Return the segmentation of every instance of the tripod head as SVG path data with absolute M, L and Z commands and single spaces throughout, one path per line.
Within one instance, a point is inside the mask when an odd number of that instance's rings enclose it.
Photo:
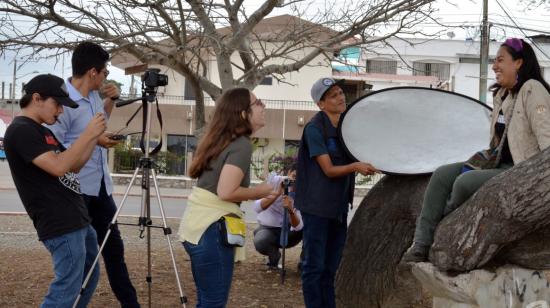
M 145 71 L 141 77 L 142 83 L 142 96 L 137 98 L 126 100 L 118 101 L 116 104 L 117 107 L 121 107 L 132 103 L 140 100 L 146 102 L 153 102 L 156 100 L 157 90 L 159 86 L 166 86 L 168 83 L 168 76 L 164 74 L 160 74 L 160 69 L 152 68 Z
M 145 159 L 149 159 L 149 155 L 153 155 L 159 151 L 162 146 L 162 135 L 159 143 L 151 153 L 149 153 L 150 134 L 151 116 L 151 109 L 149 108 L 147 103 L 157 102 L 157 116 L 162 132 L 162 116 L 158 107 L 157 90 L 159 86 L 166 86 L 168 83 L 168 76 L 164 74 L 160 74 L 160 69 L 151 68 L 145 71 L 145 73 L 141 76 L 142 84 L 142 97 L 119 101 L 115 104 L 117 107 L 121 107 L 137 101 L 142 101 L 142 106 L 134 113 L 126 124 L 127 127 L 129 124 L 137 114 L 142 107 L 143 109 L 143 113 L 142 136 L 140 142 L 141 151 L 145 154 Z

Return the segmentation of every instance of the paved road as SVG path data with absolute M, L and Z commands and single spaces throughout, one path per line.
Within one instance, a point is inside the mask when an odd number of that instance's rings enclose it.
M 0 190 L 0 212 L 20 213 L 24 213 L 25 211 L 18 194 L 16 190 Z M 183 198 L 163 197 L 161 199 L 166 218 L 181 218 L 184 210 L 187 204 L 187 199 Z M 127 198 L 122 208 L 121 215 L 130 216 L 139 216 L 141 212 L 141 196 L 132 195 Z M 245 220 L 248 222 L 256 222 L 256 216 L 252 208 L 252 202 L 246 202 L 241 206 L 245 212 Z M 152 196 L 150 205 L 152 217 L 161 217 L 160 212 L 156 196 Z M 120 206 L 123 196 L 119 194 L 113 196 L 118 207 Z

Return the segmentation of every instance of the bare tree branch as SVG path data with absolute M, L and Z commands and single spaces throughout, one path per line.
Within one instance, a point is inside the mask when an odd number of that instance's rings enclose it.
M 268 75 L 283 83 L 288 83 L 285 74 L 313 65 L 313 60 L 319 58 L 331 59 L 333 53 L 347 47 L 356 46 L 364 47 L 399 34 L 422 33 L 418 27 L 424 21 L 432 19 L 432 0 L 328 0 L 324 2 L 305 0 L 265 0 L 253 10 L 244 6 L 244 0 L 98 0 L 94 1 L 70 0 L 2 0 L 0 4 L 0 53 L 9 50 L 22 51 L 24 47 L 32 49 L 26 56 L 33 59 L 46 50 L 58 50 L 56 54 L 70 50 L 83 40 L 89 40 L 105 45 L 116 58 L 122 56 L 131 63 L 140 64 L 163 65 L 182 75 L 189 81 L 198 97 L 197 108 L 201 104 L 202 90 L 215 99 L 227 88 L 237 86 L 253 89 Z M 276 17 L 268 17 L 277 8 L 290 10 L 293 14 Z M 207 74 L 213 64 L 217 67 L 220 82 L 215 81 Z M 197 119 L 197 128 L 204 124 L 204 114 L 201 119 Z

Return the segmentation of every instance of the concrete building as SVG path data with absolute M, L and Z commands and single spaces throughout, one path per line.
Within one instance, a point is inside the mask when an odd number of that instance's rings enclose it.
M 441 88 L 475 98 L 479 98 L 479 56 L 480 42 L 471 40 L 417 39 L 407 39 L 391 38 L 385 43 L 376 43 L 365 48 L 350 61 L 346 61 L 345 55 L 341 62 L 349 65 L 333 65 L 336 69 L 334 75 L 340 78 L 362 80 L 371 85 L 373 91 L 391 87 L 404 86 L 415 86 Z M 541 50 L 534 48 L 546 80 L 550 80 L 550 42 L 547 36 L 534 36 L 533 40 Z M 490 41 L 488 76 L 488 85 L 494 84 L 494 74 L 491 68 L 495 56 L 501 42 Z M 487 92 L 487 100 L 490 105 L 493 97 Z

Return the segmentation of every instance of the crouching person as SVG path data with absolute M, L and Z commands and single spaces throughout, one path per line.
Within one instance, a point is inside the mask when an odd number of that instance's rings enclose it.
M 254 232 L 254 242 L 255 248 L 259 253 L 268 257 L 267 265 L 269 269 L 277 269 L 281 254 L 282 243 L 284 239 L 281 238 L 283 224 L 284 212 L 288 211 L 288 221 L 289 225 L 286 226 L 288 235 L 286 248 L 290 248 L 296 246 L 302 239 L 302 230 L 303 224 L 300 212 L 294 208 L 294 185 L 289 185 L 289 195 L 283 195 L 282 177 L 277 175 L 269 177 L 268 182 L 275 187 L 278 187 L 278 195 L 271 197 L 263 198 L 255 201 L 254 208 L 257 214 L 258 227 Z M 289 178 L 293 181 L 295 180 L 296 170 L 294 166 L 289 168 L 286 173 Z
M 55 277 L 48 290 L 41 307 L 72 307 L 80 291 L 85 275 L 89 270 L 98 252 L 98 248 L 95 231 L 90 225 L 90 218 L 80 191 L 80 186 L 75 173 L 82 167 L 89 158 L 97 142 L 98 137 L 105 131 L 106 126 L 103 114 L 96 114 L 79 139 L 68 149 L 64 148 L 49 129 L 41 124 L 54 124 L 63 110 L 62 105 L 73 108 L 79 107 L 76 103 L 70 99 L 63 79 L 49 74 L 36 76 L 24 88 L 24 94 L 20 102 L 22 113 L 12 121 L 5 133 L 5 150 L 14 182 L 23 204 L 37 231 L 38 238 L 51 254 Z M 99 267 L 97 263 L 77 307 L 86 307 L 94 292 L 99 278 Z

